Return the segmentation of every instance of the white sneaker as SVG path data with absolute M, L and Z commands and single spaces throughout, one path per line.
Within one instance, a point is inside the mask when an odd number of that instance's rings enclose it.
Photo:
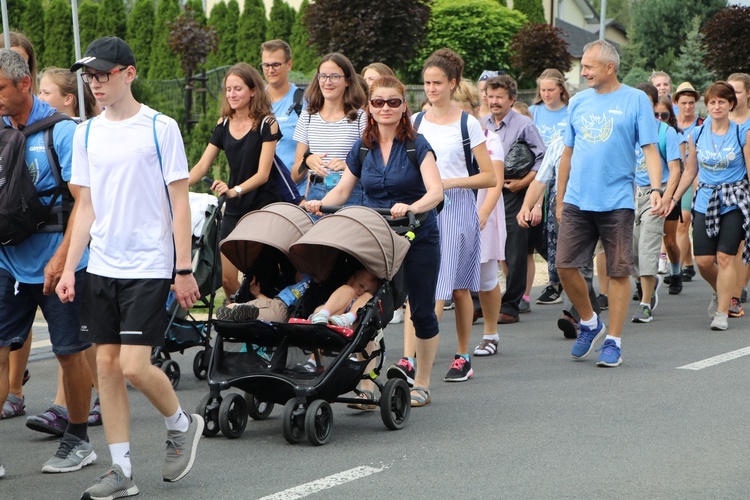
M 669 272 L 669 263 L 666 254 L 660 254 L 660 256 L 658 264 L 658 274 L 668 274 Z
M 711 324 L 711 330 L 718 331 L 724 331 L 728 329 L 728 315 L 724 313 L 716 311 L 714 318 Z
M 714 319 L 718 308 L 718 297 L 715 291 L 712 295 L 711 303 L 710 301 L 708 308 L 708 313 L 709 319 Z
M 395 310 L 393 314 L 393 316 L 389 323 L 390 324 L 396 324 L 403 323 L 405 314 L 405 310 L 404 308 L 400 308 L 396 310 Z

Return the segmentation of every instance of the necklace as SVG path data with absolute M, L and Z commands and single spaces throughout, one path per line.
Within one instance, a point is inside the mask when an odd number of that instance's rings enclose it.
M 711 137 L 713 147 L 713 151 L 716 155 L 716 153 L 720 153 L 723 149 L 724 144 L 726 140 L 729 130 L 724 134 L 720 145 L 717 152 L 716 136 L 712 129 L 712 127 L 710 127 Z

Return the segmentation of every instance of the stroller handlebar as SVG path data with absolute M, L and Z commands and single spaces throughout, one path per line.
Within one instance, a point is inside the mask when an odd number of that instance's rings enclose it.
M 390 209 L 368 207 L 384 217 L 393 231 L 400 235 L 404 235 L 409 241 L 413 240 L 415 236 L 414 231 L 420 226 L 420 222 L 412 211 L 407 211 L 406 216 L 402 217 L 392 218 Z M 332 214 L 345 207 L 342 206 L 320 206 L 320 212 L 326 214 Z
M 208 176 L 203 176 L 202 180 L 209 188 L 213 185 L 214 181 L 215 180 Z M 221 209 L 224 204 L 226 200 L 226 195 L 224 194 L 218 197 L 218 210 L 222 210 Z

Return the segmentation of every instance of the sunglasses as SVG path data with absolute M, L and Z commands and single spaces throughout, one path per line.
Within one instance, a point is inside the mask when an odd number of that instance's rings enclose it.
M 383 99 L 376 98 L 371 100 L 370 99 L 370 103 L 373 107 L 378 109 L 382 107 L 387 104 L 389 108 L 393 109 L 401 106 L 404 102 L 404 100 L 399 98 Z
M 658 113 L 660 112 L 654 112 L 654 114 L 655 118 L 665 121 L 669 119 L 670 114 L 668 112 L 664 112 Z

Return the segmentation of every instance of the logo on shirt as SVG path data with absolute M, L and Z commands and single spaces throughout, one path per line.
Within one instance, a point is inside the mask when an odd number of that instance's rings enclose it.
M 582 117 L 582 139 L 592 144 L 600 142 L 606 142 L 611 136 L 613 129 L 613 118 L 607 119 L 606 113 L 604 113 L 600 116 L 596 115 L 589 115 L 590 118 Z
M 646 171 L 646 167 L 645 156 L 643 153 L 642 149 L 638 148 L 635 150 L 636 156 L 636 172 L 641 172 Z
M 721 151 L 717 152 L 713 152 L 703 148 L 699 148 L 697 156 L 700 168 L 713 172 L 724 170 L 728 167 L 730 159 Z
M 555 126 L 545 125 L 539 125 L 538 130 L 542 138 L 545 145 L 549 145 L 552 141 L 561 136 L 561 129 Z

